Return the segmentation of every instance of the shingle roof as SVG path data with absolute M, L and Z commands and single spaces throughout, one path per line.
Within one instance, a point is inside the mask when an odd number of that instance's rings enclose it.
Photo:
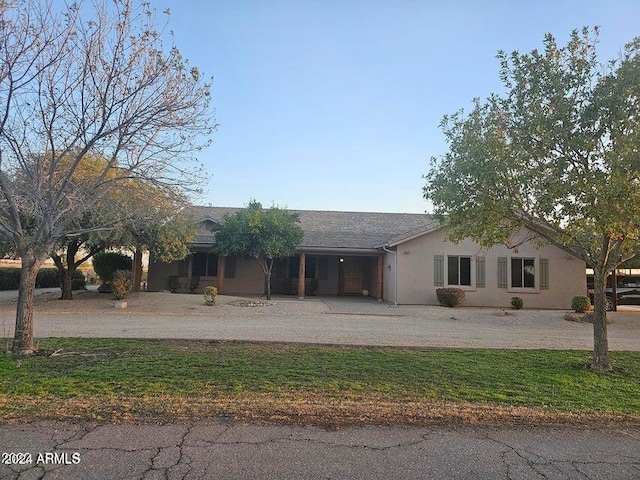
M 300 247 L 360 249 L 374 249 L 388 242 L 413 235 L 417 232 L 433 228 L 435 221 L 433 217 L 427 214 L 389 213 L 331 211 L 296 210 L 288 210 L 299 215 L 300 224 L 304 232 L 304 239 Z M 193 208 L 195 219 L 204 220 L 221 221 L 225 214 L 236 213 L 240 208 L 222 207 L 207 207 L 199 206 Z M 201 235 L 195 243 L 205 243 L 210 242 L 212 237 Z

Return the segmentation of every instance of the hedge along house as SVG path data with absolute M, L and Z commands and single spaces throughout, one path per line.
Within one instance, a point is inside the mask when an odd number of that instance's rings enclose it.
M 585 263 L 556 247 L 547 245 L 540 248 L 526 241 L 514 249 L 500 246 L 485 250 L 468 240 L 455 244 L 446 241 L 446 230 L 428 214 L 412 214 L 292 210 L 299 215 L 304 238 L 294 257 L 275 261 L 272 277 L 272 293 L 295 295 L 299 297 L 310 295 L 363 295 L 401 304 L 437 304 L 436 289 L 442 287 L 457 287 L 466 291 L 465 305 L 508 307 L 512 296 L 523 297 L 525 307 L 542 308 L 569 308 L 573 296 L 586 294 Z M 152 290 L 201 291 L 208 285 L 217 286 L 221 293 L 232 295 L 262 295 L 265 291 L 264 276 L 255 259 L 219 257 L 211 252 L 215 239 L 212 227 L 227 214 L 233 214 L 238 208 L 212 207 L 194 207 L 195 216 L 199 219 L 199 232 L 191 248 L 192 254 L 182 261 L 168 264 L 150 259 L 148 289 Z

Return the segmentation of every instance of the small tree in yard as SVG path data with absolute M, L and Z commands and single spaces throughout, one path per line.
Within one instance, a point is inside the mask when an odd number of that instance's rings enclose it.
M 60 9 L 36 0 L 0 1 L 0 235 L 15 248 L 22 261 L 15 330 L 12 351 L 16 354 L 33 354 L 33 291 L 38 270 L 49 255 L 68 241 L 89 233 L 103 232 L 121 227 L 128 219 L 126 212 L 118 211 L 119 216 L 108 215 L 85 221 L 98 205 L 118 190 L 125 193 L 132 180 L 147 182 L 168 195 L 196 192 L 204 177 L 192 155 L 208 143 L 207 138 L 214 127 L 209 109 L 210 87 L 197 68 L 190 66 L 174 45 L 163 45 L 163 33 L 156 28 L 156 15 L 147 1 L 127 0 L 68 3 Z M 98 158 L 92 175 L 80 174 L 86 164 Z
M 507 91 L 504 96 L 492 95 L 483 103 L 477 100 L 469 114 L 461 111 L 443 119 L 442 127 L 449 143 L 449 152 L 439 159 L 432 159 L 432 169 L 426 176 L 425 197 L 433 202 L 437 214 L 448 223 L 452 241 L 470 237 L 486 247 L 501 243 L 509 245 L 514 234 L 526 227 L 538 241 L 555 245 L 583 260 L 594 270 L 595 295 L 593 369 L 610 371 L 605 302 L 605 285 L 608 274 L 621 263 L 632 258 L 638 253 L 640 234 L 640 37 L 627 44 L 620 58 L 604 66 L 598 62 L 596 54 L 598 29 L 573 32 L 567 45 L 560 48 L 551 34 L 545 36 L 543 52 L 535 50 L 528 54 L 499 52 L 500 77 Z
M 267 299 L 271 299 L 271 276 L 274 260 L 293 256 L 296 248 L 301 242 L 303 238 L 303 232 L 299 224 L 298 215 L 276 207 L 264 209 L 259 202 L 252 200 L 246 209 L 241 210 L 232 215 L 225 215 L 223 221 L 214 228 L 215 234 L 215 245 L 214 250 L 219 254 L 230 256 L 236 256 L 255 259 L 260 266 L 265 276 L 267 287 Z

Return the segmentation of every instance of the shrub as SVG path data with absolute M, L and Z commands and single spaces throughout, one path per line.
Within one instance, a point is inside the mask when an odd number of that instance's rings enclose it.
M 72 290 L 81 290 L 86 289 L 86 282 L 84 273 L 80 270 L 76 269 L 73 274 L 72 279 Z
M 436 291 L 437 298 L 439 303 L 444 306 L 451 307 L 455 307 L 462 303 L 465 297 L 464 291 L 458 288 L 437 288 Z
M 86 283 L 90 285 L 94 285 L 98 284 L 100 280 L 94 270 L 88 270 L 84 272 Z
M 20 268 L 0 268 L 0 290 L 11 290 L 18 289 L 19 285 L 20 273 Z
M 111 283 L 113 287 L 113 292 L 115 296 L 118 300 L 122 300 L 130 290 L 133 282 L 133 276 L 131 270 L 116 270 L 113 275 L 113 279 Z
M 218 293 L 217 288 L 212 286 L 207 286 L 204 290 L 204 294 L 205 304 L 209 306 L 211 306 L 215 305 L 216 299 L 216 297 Z
M 518 310 L 523 308 L 523 299 L 519 297 L 512 297 L 510 302 L 513 309 Z
M 129 256 L 116 252 L 100 252 L 93 256 L 93 269 L 100 278 L 103 283 L 110 283 L 114 277 L 114 273 L 118 270 L 132 270 L 132 260 Z
M 35 288 L 47 288 L 60 287 L 61 283 L 61 278 L 59 270 L 56 268 L 42 268 L 38 273 L 36 280 Z M 18 286 L 14 287 L 18 289 Z
M 591 302 L 588 296 L 576 296 L 572 298 L 571 308 L 577 313 L 584 313 L 591 309 Z
M 61 278 L 59 270 L 55 268 L 42 268 L 38 273 L 36 280 L 36 288 L 51 288 L 60 287 L 61 283 Z M 20 272 L 20 268 L 0 268 L 0 290 L 15 290 L 19 288 Z M 83 289 L 86 285 L 84 275 L 80 270 L 76 270 L 73 275 L 72 280 L 72 286 L 73 290 Z

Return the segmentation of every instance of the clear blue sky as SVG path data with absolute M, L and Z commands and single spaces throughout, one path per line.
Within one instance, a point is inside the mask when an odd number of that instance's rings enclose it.
M 160 11 L 168 7 L 176 44 L 191 63 L 215 78 L 212 90 L 218 128 L 211 147 L 199 157 L 212 175 L 206 196 L 198 202 L 218 206 L 243 206 L 253 197 L 265 204 L 296 209 L 369 211 L 421 213 L 430 209 L 421 192 L 430 157 L 446 152 L 446 145 L 438 125 L 443 115 L 471 105 L 471 100 L 501 90 L 495 53 L 499 50 L 527 52 L 541 47 L 544 34 L 551 31 L 563 45 L 573 27 L 601 25 L 600 59 L 613 59 L 627 41 L 640 34 L 640 0 L 559 1 L 490 1 L 262 0 L 157 0 L 152 3 Z

